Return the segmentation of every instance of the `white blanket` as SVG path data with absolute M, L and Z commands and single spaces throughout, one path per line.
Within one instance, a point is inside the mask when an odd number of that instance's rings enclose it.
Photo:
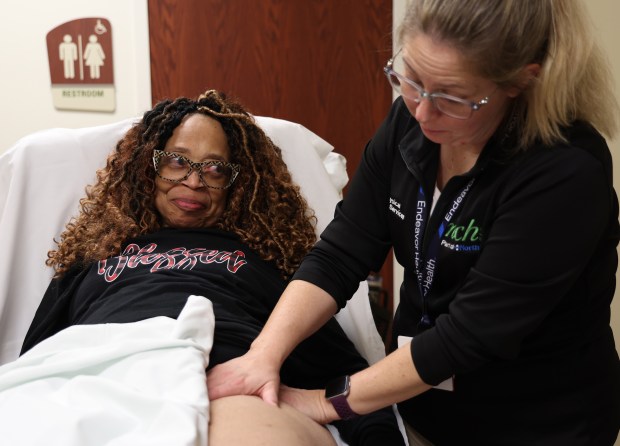
M 214 321 L 211 302 L 204 297 L 190 296 L 178 319 L 159 317 L 129 324 L 111 324 L 72 326 L 37 345 L 17 360 L 0 367 L 0 440 L 2 444 L 26 446 L 100 446 L 184 446 L 207 445 L 209 405 L 205 372 L 213 340 Z

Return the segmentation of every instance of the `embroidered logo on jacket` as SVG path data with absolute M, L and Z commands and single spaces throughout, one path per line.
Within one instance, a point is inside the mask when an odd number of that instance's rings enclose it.
M 471 219 L 467 225 L 460 225 L 453 223 L 449 223 L 447 229 L 441 242 L 441 246 L 445 247 L 451 250 L 458 251 L 480 251 L 481 233 L 480 227 L 475 224 L 475 219 Z
M 110 259 L 106 259 L 98 261 L 98 274 L 103 276 L 108 283 L 117 279 L 126 267 L 135 268 L 139 265 L 153 265 L 149 271 L 153 272 L 170 269 L 193 269 L 198 262 L 205 264 L 215 263 L 226 264 L 227 269 L 232 273 L 236 273 L 240 267 L 247 263 L 245 259 L 245 254 L 241 251 L 230 252 L 201 248 L 187 249 L 183 247 L 174 248 L 164 253 L 154 253 L 158 244 L 152 243 L 141 248 L 138 244 L 131 244 L 127 246 L 120 256 Z

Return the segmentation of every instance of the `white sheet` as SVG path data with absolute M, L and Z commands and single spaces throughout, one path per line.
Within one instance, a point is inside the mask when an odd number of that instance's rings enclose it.
M 205 372 L 213 340 L 214 319 L 211 302 L 203 297 L 190 296 L 178 319 L 159 317 L 128 324 L 83 325 L 70 327 L 39 344 L 15 361 L 0 367 L 0 437 L 2 444 L 26 446 L 184 446 L 207 445 L 208 417 L 208 402 Z

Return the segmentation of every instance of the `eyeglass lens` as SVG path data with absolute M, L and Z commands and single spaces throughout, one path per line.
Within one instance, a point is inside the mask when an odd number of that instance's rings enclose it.
M 404 97 L 419 103 L 425 98 L 430 100 L 437 109 L 443 113 L 449 116 L 461 119 L 465 119 L 471 116 L 473 111 L 470 104 L 435 95 L 424 91 L 422 87 L 407 77 L 407 70 L 401 54 L 398 54 L 394 61 L 391 72 L 386 73 L 389 81 L 392 87 L 396 92 Z
M 219 188 L 227 187 L 230 183 L 233 175 L 233 169 L 229 166 L 217 161 L 215 162 L 201 164 L 199 170 L 203 180 L 208 186 Z M 179 181 L 187 177 L 190 172 L 191 166 L 189 162 L 185 158 L 178 156 L 168 156 L 164 155 L 159 158 L 158 169 L 160 176 L 175 181 Z

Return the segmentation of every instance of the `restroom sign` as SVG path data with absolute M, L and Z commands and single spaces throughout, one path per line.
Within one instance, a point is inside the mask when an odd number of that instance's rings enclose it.
M 51 30 L 46 36 L 53 102 L 56 109 L 73 110 L 100 111 L 115 111 L 115 97 L 112 42 L 112 32 L 110 22 L 103 18 L 83 18 L 67 22 Z

